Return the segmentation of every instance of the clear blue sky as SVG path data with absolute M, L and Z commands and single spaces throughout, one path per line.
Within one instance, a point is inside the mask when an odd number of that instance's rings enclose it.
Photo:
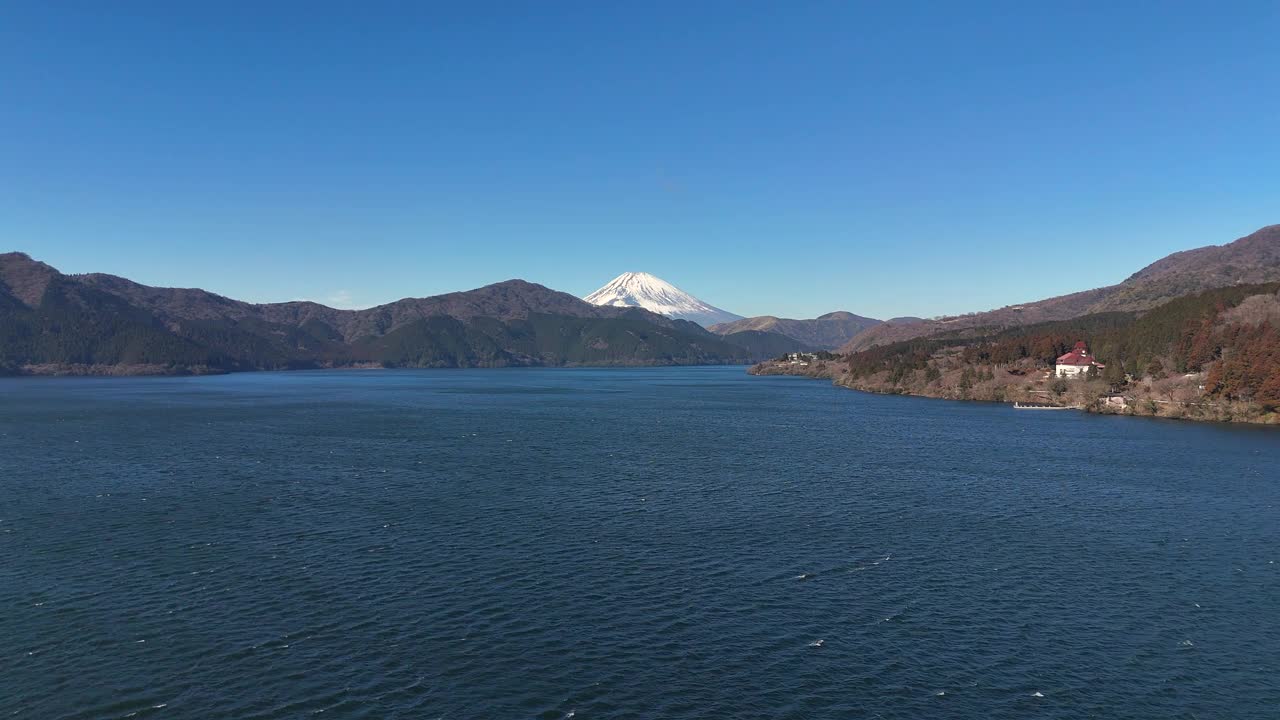
M 648 271 L 732 312 L 804 317 L 840 308 L 879 317 L 979 310 L 1115 282 L 1170 251 L 1226 242 L 1280 219 L 1280 3 L 1146 3 L 540 2 L 414 3 L 251 3 L 9 2 L 0 5 L 0 249 L 21 249 L 68 272 L 108 271 L 150 284 L 196 286 L 255 302 L 305 298 L 360 307 L 521 277 L 583 296 L 626 269 Z

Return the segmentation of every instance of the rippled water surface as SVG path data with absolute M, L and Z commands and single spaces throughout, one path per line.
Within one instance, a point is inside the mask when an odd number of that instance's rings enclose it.
M 0 381 L 0 716 L 24 718 L 772 718 L 1280 718 L 1280 432 L 866 395 L 794 378 L 747 378 L 740 367 L 698 369 L 417 371 L 252 374 L 206 378 Z

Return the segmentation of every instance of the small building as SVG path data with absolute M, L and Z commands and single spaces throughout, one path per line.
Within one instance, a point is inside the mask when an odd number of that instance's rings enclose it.
M 1075 377 L 1088 372 L 1092 366 L 1102 370 L 1106 365 L 1097 362 L 1089 352 L 1087 345 L 1084 341 L 1078 341 L 1072 351 L 1057 358 L 1055 365 L 1054 374 L 1059 377 Z

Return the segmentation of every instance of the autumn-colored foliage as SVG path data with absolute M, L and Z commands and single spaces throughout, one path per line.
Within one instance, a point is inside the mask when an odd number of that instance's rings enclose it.
M 1280 407 L 1280 333 L 1268 320 L 1257 326 L 1233 324 L 1221 330 L 1222 344 L 1225 348 L 1220 362 L 1213 365 L 1206 379 L 1206 389 L 1231 399 L 1252 400 L 1270 409 Z

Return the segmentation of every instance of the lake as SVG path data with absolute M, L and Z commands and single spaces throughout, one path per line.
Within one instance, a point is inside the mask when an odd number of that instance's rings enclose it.
M 21 718 L 775 718 L 1277 718 L 1280 709 L 1280 430 L 1010 409 L 1006 406 L 862 394 L 801 378 L 747 377 L 741 367 L 636 369 L 298 372 L 183 378 L 0 380 L 0 715 Z

